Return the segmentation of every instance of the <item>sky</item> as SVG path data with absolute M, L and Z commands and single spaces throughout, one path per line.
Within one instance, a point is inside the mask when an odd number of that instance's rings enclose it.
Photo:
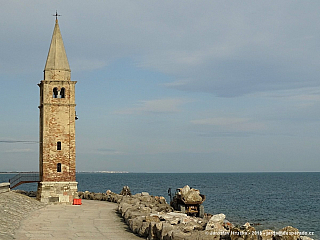
M 76 82 L 76 110 L 79 118 L 76 122 L 76 171 L 178 172 L 255 172 L 320 171 L 320 107 L 320 1 L 311 0 L 298 1 L 286 0 L 252 1 L 208 0 L 199 1 L 183 0 L 159 1 L 148 0 L 86 1 L 34 1 L 1 1 L 0 16 L 0 82 L 1 86 L 0 103 L 0 171 L 38 171 L 39 105 L 39 89 L 37 85 L 43 78 L 43 72 L 55 22 L 54 13 L 58 10 L 60 27 L 71 70 L 71 79 Z M 31 141 L 10 143 L 5 141 Z

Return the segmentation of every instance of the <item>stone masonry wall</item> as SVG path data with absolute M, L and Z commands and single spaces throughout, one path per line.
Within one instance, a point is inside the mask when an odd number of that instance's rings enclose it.
M 69 205 L 73 204 L 73 200 L 74 198 L 78 198 L 77 187 L 77 182 L 41 182 L 38 184 L 37 199 L 40 201 L 45 203 L 54 204 L 65 204 Z
M 40 169 L 41 181 L 48 181 L 52 182 L 61 181 L 66 182 L 71 181 L 75 181 L 75 82 L 73 81 L 42 81 L 39 85 L 41 89 L 42 95 L 40 99 L 40 126 Z M 53 98 L 53 90 L 56 86 L 59 92 L 63 87 L 65 90 L 65 98 Z M 57 164 L 61 163 L 61 172 L 57 172 Z M 61 150 L 57 150 L 57 142 L 61 142 Z

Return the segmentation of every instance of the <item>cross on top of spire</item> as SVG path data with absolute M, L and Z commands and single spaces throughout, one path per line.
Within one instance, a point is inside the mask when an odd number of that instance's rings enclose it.
M 60 16 L 56 11 L 55 18 L 56 16 L 56 24 L 55 24 L 51 42 L 49 50 L 45 67 L 44 71 L 47 71 L 47 76 L 51 75 L 48 73 L 52 70 L 63 70 L 69 72 L 70 72 L 70 67 L 67 58 L 59 26 L 57 18 Z M 46 78 L 46 76 L 44 80 L 48 80 Z M 64 79 L 59 79 L 62 80 Z
M 58 14 L 56 9 L 56 14 L 52 16 L 55 16 L 56 18 L 56 24 L 58 21 L 58 16 L 62 16 Z

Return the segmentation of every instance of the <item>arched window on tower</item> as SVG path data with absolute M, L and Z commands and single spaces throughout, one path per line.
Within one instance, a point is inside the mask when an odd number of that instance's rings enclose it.
M 65 98 L 65 88 L 61 88 L 60 93 L 60 98 Z
M 61 172 L 61 163 L 58 163 L 57 166 L 57 172 Z
M 54 88 L 53 89 L 53 98 L 57 98 L 58 96 L 58 88 L 56 87 Z
M 60 93 L 60 98 L 64 98 L 64 92 L 65 92 L 64 88 L 61 88 Z

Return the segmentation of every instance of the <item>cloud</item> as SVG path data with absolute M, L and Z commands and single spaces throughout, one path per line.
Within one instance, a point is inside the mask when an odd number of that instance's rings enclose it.
M 116 111 L 115 114 L 138 114 L 155 113 L 159 114 L 164 113 L 176 113 L 181 111 L 180 107 L 184 104 L 191 101 L 186 99 L 178 98 L 164 98 L 166 99 L 161 99 L 151 100 L 141 101 L 136 104 L 136 107 L 134 107 L 122 110 Z
M 300 108 L 308 108 L 310 107 L 319 105 L 320 101 L 320 87 L 314 87 L 310 88 L 291 89 L 289 90 L 276 91 L 268 93 L 260 94 L 260 97 L 263 97 L 267 99 L 276 99 L 289 103 L 295 107 Z
M 78 70 L 89 70 L 101 68 L 118 59 L 129 58 L 136 62 L 136 66 L 170 75 L 174 81 L 166 84 L 167 87 L 183 91 L 206 92 L 222 97 L 234 97 L 253 93 L 320 85 L 318 80 L 319 58 L 318 44 L 320 36 L 320 28 L 318 22 L 318 11 L 320 3 L 305 4 L 288 0 L 259 2 L 245 1 L 236 2 L 225 0 L 223 1 L 203 1 L 199 4 L 193 1 L 184 1 L 183 5 L 176 1 L 156 3 L 139 1 L 135 2 L 129 1 L 106 3 L 96 1 L 90 4 L 86 1 L 79 1 L 79 7 L 75 8 L 71 0 L 62 3 L 35 4 L 36 8 L 32 9 L 37 18 L 32 17 L 25 8 L 31 8 L 25 4 L 10 3 L 2 6 L 1 13 L 7 20 L 0 32 L 0 39 L 4 47 L 2 53 L 5 61 L 1 70 L 7 72 L 32 71 L 29 69 L 42 69 L 48 48 L 53 28 L 53 19 L 47 17 L 49 9 L 59 7 L 63 10 L 60 25 L 71 66 Z M 19 49 L 19 58 L 12 54 L 12 49 Z M 31 60 L 23 56 L 34 56 Z M 90 14 L 90 18 L 81 17 Z M 23 44 L 19 43 L 22 38 Z
M 170 29 L 178 32 L 158 37 L 166 43 L 150 50 L 141 57 L 141 65 L 147 68 L 151 68 L 172 75 L 176 80 L 165 85 L 168 87 L 183 91 L 200 92 L 207 92 L 222 97 L 234 97 L 252 93 L 288 89 L 295 89 L 310 86 L 320 86 L 317 78 L 319 63 L 316 49 L 319 34 L 314 32 L 310 26 L 315 26 L 316 14 L 310 7 L 296 5 L 286 1 L 275 4 L 268 3 L 250 4 L 244 2 L 233 5 L 226 1 L 225 5 L 205 3 L 207 9 L 199 15 L 198 9 L 195 5 L 193 22 L 186 21 L 184 25 L 174 24 Z M 307 17 L 298 22 L 294 13 Z M 176 17 L 184 20 L 184 15 L 178 11 Z M 210 8 L 214 13 L 209 13 Z
M 220 97 L 235 97 L 249 94 L 257 92 L 273 91 L 277 90 L 294 89 L 302 88 L 307 86 L 312 87 L 319 85 L 319 82 L 314 79 L 315 69 L 307 73 L 293 65 L 289 65 L 285 63 L 272 63 L 265 59 L 237 60 L 231 59 L 225 60 L 212 59 L 197 67 L 191 67 L 183 71 L 178 75 L 175 81 L 166 84 L 167 87 L 179 90 L 193 92 L 205 92 L 214 94 Z M 300 81 L 304 78 L 310 79 L 307 81 Z
M 292 157 L 297 161 L 305 158 L 303 154 L 314 156 L 312 162 L 317 164 L 319 127 L 319 102 L 320 32 L 319 15 L 320 1 L 307 2 L 286 0 L 278 1 L 236 1 L 228 0 L 178 1 L 89 1 L 79 0 L 76 5 L 71 0 L 50 2 L 32 0 L 25 3 L 21 1 L 3 1 L 0 12 L 3 19 L 0 30 L 1 54 L 0 67 L 2 87 L 1 102 L 5 102 L 1 123 L 2 135 L 18 139 L 29 132 L 38 133 L 37 121 L 38 117 L 37 104 L 39 93 L 36 84 L 41 78 L 54 26 L 54 13 L 58 8 L 60 27 L 72 72 L 72 79 L 79 82 L 76 87 L 77 111 L 82 117 L 77 123 L 77 153 L 84 154 L 100 159 L 125 159 L 132 163 L 131 156 L 138 152 L 165 152 L 190 150 L 197 152 L 225 149 L 225 154 L 215 158 L 227 162 L 229 154 L 234 155 L 234 162 L 243 161 L 243 166 L 251 166 L 247 159 L 252 155 L 252 150 L 263 153 L 263 159 L 274 159 L 269 151 L 262 151 L 270 144 L 280 149 L 284 159 L 290 162 Z M 9 154 L 20 162 L 20 155 L 27 155 L 33 161 L 38 150 L 34 149 L 34 153 L 24 154 L 29 150 L 8 150 L 22 154 Z M 178 168 L 172 160 L 169 165 L 162 165 L 164 171 Z M 155 162 L 161 163 L 167 157 L 156 155 Z M 135 167 L 143 169 L 150 160 L 146 157 L 145 162 Z M 172 158 L 185 161 L 185 157 L 178 154 Z M 292 149 L 300 150 L 300 155 L 292 156 Z M 212 162 L 212 156 L 206 154 L 205 159 Z M 191 158 L 184 166 L 193 166 Z M 33 146 L 11 146 L 18 149 Z M 116 161 L 120 168 L 127 165 Z M 225 142 L 219 138 L 228 137 Z M 112 149 L 98 149 L 107 146 Z M 315 167 L 311 163 L 309 170 Z M 187 167 L 187 171 L 195 170 Z M 261 158 L 254 156 L 254 160 Z

